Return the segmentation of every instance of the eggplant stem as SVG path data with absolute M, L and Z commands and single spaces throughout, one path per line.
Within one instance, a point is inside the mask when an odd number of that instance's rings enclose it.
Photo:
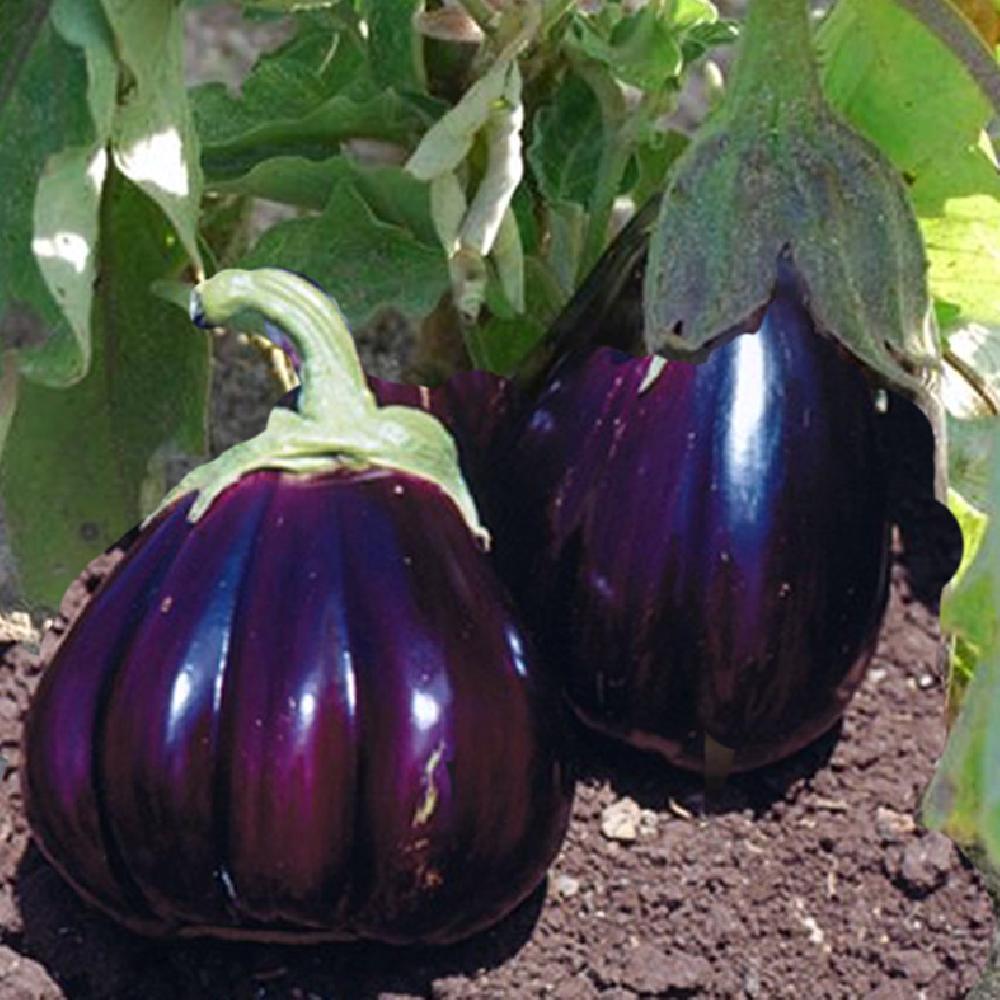
M 366 386 L 365 377 L 349 330 L 340 309 L 323 291 L 305 279 L 279 269 L 260 269 L 253 272 L 231 269 L 222 271 L 195 287 L 191 297 L 191 316 L 201 326 L 221 325 L 243 310 L 251 310 L 274 322 L 287 333 L 302 356 L 302 387 L 298 409 L 303 416 L 321 419 L 332 409 L 342 412 L 347 407 L 360 411 L 373 409 L 374 400 Z
M 809 10 L 806 0 L 751 0 L 728 88 L 726 103 L 731 111 L 739 107 L 741 113 L 756 110 L 770 116 L 779 108 L 809 107 L 823 101 L 819 74 L 812 38 Z
M 360 470 L 375 466 L 417 476 L 437 486 L 458 508 L 471 532 L 485 547 L 489 540 L 460 469 L 455 441 L 436 417 L 414 407 L 378 405 L 368 385 L 348 327 L 337 305 L 322 290 L 298 275 L 273 268 L 252 271 L 226 270 L 199 284 L 191 293 L 191 317 L 200 326 L 220 325 L 243 311 L 252 311 L 280 325 L 301 357 L 301 390 L 297 411 L 279 407 L 272 410 L 265 430 L 189 473 L 152 514 L 146 523 L 183 495 L 198 494 L 187 515 L 191 522 L 197 521 L 225 489 L 247 474 L 260 469 L 278 469 L 301 475 L 319 475 L 342 468 Z

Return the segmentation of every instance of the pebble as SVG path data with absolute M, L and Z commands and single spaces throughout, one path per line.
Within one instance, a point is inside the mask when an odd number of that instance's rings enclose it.
M 883 807 L 876 809 L 875 823 L 876 831 L 881 840 L 885 843 L 901 842 L 915 831 L 915 821 L 911 815 Z
M 559 875 L 555 880 L 555 887 L 560 896 L 567 898 L 571 898 L 579 893 L 580 885 L 580 881 L 576 878 L 566 875 Z
M 627 843 L 633 842 L 638 838 L 639 826 L 642 819 L 642 811 L 638 804 L 633 799 L 626 797 L 615 802 L 604 809 L 601 818 L 601 832 L 608 839 L 616 842 Z

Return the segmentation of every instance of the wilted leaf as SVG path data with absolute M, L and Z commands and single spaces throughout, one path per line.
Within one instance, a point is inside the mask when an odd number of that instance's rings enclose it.
M 151 197 L 171 222 L 193 262 L 200 267 L 197 232 L 202 183 L 197 140 L 184 77 L 183 5 L 155 0 L 101 0 L 114 34 L 117 55 L 129 82 L 121 96 L 114 127 L 113 140 L 117 168 Z

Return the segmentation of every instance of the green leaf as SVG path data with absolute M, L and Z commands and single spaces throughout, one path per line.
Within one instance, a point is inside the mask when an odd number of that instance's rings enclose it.
M 534 117 L 531 142 L 527 158 L 538 187 L 547 202 L 571 201 L 586 206 L 590 201 L 596 186 L 599 164 L 606 139 L 600 104 L 590 87 L 576 75 L 570 73 L 558 88 L 552 101 L 540 107 Z
M 215 82 L 195 89 L 192 99 L 202 148 L 202 164 L 208 184 L 234 180 L 252 171 L 259 163 L 279 157 L 303 157 L 310 160 L 326 160 L 339 152 L 344 142 L 353 138 L 373 139 L 412 146 L 427 123 L 427 113 L 393 91 L 380 87 L 373 78 L 363 42 L 345 30 L 334 34 L 323 18 L 302 18 L 300 33 L 283 47 L 261 59 L 243 85 L 240 97 L 233 97 L 223 85 Z
M 1000 410 L 1000 329 L 971 324 L 951 332 L 947 339 L 940 393 L 947 415 L 949 478 L 951 485 L 976 506 L 986 506 L 990 467 L 990 448 L 996 417 Z
M 994 866 L 1000 859 L 1000 729 L 995 723 L 1000 704 L 1000 517 L 1000 425 L 994 422 L 990 521 L 955 494 L 949 503 L 962 525 L 968 551 L 942 606 L 942 625 L 952 634 L 954 666 L 960 682 L 971 676 L 958 720 L 953 727 L 944 754 L 923 802 L 923 817 L 927 825 L 945 832 L 962 845 L 985 848 Z
M 48 385 L 69 385 L 83 376 L 90 352 L 87 322 L 94 271 L 93 252 L 97 234 L 97 197 L 100 187 L 99 170 L 90 170 L 110 128 L 116 73 L 110 36 L 96 0 L 65 1 L 51 7 L 28 0 L 17 0 L 5 7 L 0 80 L 0 134 L 17 139 L 0 144 L 0 270 L 0 337 L 5 348 L 17 348 L 23 373 Z
M 474 366 L 503 375 L 512 374 L 543 337 L 548 326 L 555 317 L 563 301 L 561 290 L 545 263 L 536 257 L 527 257 L 525 261 L 525 287 L 526 307 L 523 314 L 509 318 L 492 317 L 483 324 L 473 328 L 467 340 Z
M 369 54 L 374 79 L 379 85 L 404 93 L 408 91 L 426 91 L 426 79 L 423 60 L 423 40 L 413 27 L 414 14 L 423 8 L 423 0 L 364 0 L 362 9 L 368 26 Z
M 1000 176 L 995 165 L 979 145 L 972 145 L 950 159 L 946 170 L 944 165 L 919 177 L 912 190 L 914 205 L 919 217 L 930 261 L 929 286 L 935 297 L 959 307 L 959 322 L 978 322 L 1000 324 L 1000 297 L 995 293 L 1000 283 L 1000 189 Z
M 436 238 L 430 211 L 428 187 L 397 166 L 365 166 L 344 156 L 338 156 L 320 161 L 313 161 L 298 157 L 278 157 L 261 162 L 247 174 L 235 180 L 220 183 L 217 187 L 220 192 L 242 194 L 318 210 L 326 206 L 334 189 L 346 181 L 357 187 L 380 220 L 410 229 L 421 240 L 432 244 Z
M 30 603 L 55 607 L 65 587 L 90 558 L 105 549 L 144 515 L 143 502 L 166 485 L 162 478 L 170 460 L 203 452 L 208 381 L 208 341 L 190 325 L 184 314 L 156 298 L 149 289 L 153 280 L 176 273 L 184 262 L 174 232 L 158 207 L 129 182 L 113 172 L 106 181 L 101 210 L 102 234 L 99 266 L 101 278 L 92 313 L 93 360 L 87 376 L 74 387 L 54 390 L 23 381 L 0 468 L 0 498 L 21 591 Z
M 579 204 L 574 202 L 550 202 L 547 206 L 548 224 L 550 239 L 545 258 L 567 300 L 576 289 L 578 264 L 582 253 L 585 227 L 585 213 Z
M 352 327 L 363 325 L 382 307 L 391 306 L 417 321 L 429 313 L 449 286 L 448 263 L 432 232 L 428 241 L 402 225 L 379 220 L 373 202 L 369 202 L 357 183 L 344 181 L 335 188 L 322 215 L 280 223 L 267 231 L 241 263 L 240 267 L 281 267 L 305 274 L 334 296 Z
M 191 260 L 200 268 L 197 232 L 202 183 L 197 140 L 184 77 L 184 34 L 183 5 L 159 0 L 101 0 L 115 38 L 118 59 L 127 78 L 115 120 L 113 139 L 116 166 L 155 201 L 172 223 Z
M 688 140 L 682 133 L 673 131 L 666 133 L 655 133 L 636 149 L 633 160 L 636 170 L 635 180 L 628 191 L 636 205 L 640 206 L 664 187 L 670 168 L 686 147 Z
M 825 64 L 824 89 L 829 100 L 854 126 L 878 145 L 911 182 L 911 197 L 922 228 L 930 263 L 929 282 L 932 295 L 951 304 L 954 322 L 1000 323 L 1000 298 L 994 293 L 1000 282 L 1000 176 L 980 135 L 991 117 L 990 105 L 957 57 L 911 15 L 891 0 L 840 0 L 817 36 Z

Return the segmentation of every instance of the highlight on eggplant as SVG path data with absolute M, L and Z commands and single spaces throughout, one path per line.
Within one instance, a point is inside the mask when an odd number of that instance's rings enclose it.
M 285 273 L 221 272 L 197 290 L 205 322 L 220 323 L 241 307 L 261 310 L 288 331 L 303 359 L 300 410 L 275 409 L 266 431 L 192 474 L 154 515 L 72 628 L 42 678 L 26 721 L 24 789 L 29 820 L 38 846 L 82 896 L 141 934 L 299 940 L 370 938 L 397 944 L 448 942 L 478 931 L 508 913 L 536 887 L 562 841 L 571 802 L 558 693 L 540 672 L 533 649 L 483 550 L 484 535 L 457 466 L 454 444 L 434 418 L 417 410 L 374 404 L 340 317 L 311 286 Z
M 879 447 L 873 393 L 860 367 L 816 330 L 791 261 L 783 260 L 774 292 L 755 331 L 734 336 L 700 364 L 631 357 L 606 349 L 570 353 L 549 375 L 545 387 L 523 418 L 505 466 L 518 511 L 498 533 L 501 558 L 548 658 L 559 665 L 573 705 L 584 722 L 642 748 L 656 750 L 676 765 L 699 771 L 751 769 L 791 754 L 834 725 L 861 680 L 871 657 L 887 598 L 890 531 L 886 463 Z

